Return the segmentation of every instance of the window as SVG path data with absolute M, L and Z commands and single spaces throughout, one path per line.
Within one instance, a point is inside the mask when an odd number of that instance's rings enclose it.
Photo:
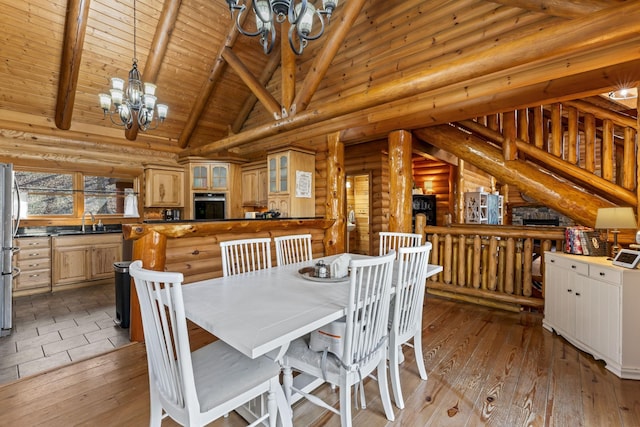
M 120 215 L 124 214 L 124 198 L 126 189 L 133 189 L 133 179 L 127 179 L 99 176 L 92 176 L 84 175 L 84 211 L 92 212 L 97 215 Z
M 95 213 L 95 215 L 122 216 L 124 212 L 124 205 L 125 195 L 134 191 L 135 178 L 131 177 L 112 177 L 93 175 L 87 175 L 80 172 L 70 172 L 66 173 L 31 171 L 16 171 L 15 176 L 21 192 L 21 199 L 26 202 L 23 206 L 23 211 L 26 206 L 26 214 L 22 214 L 22 217 L 35 219 L 45 217 L 80 217 L 84 211 Z
M 20 188 L 21 195 L 21 199 L 26 202 L 27 212 L 20 214 L 24 217 L 29 216 L 44 216 L 73 215 L 74 211 L 73 194 L 74 196 L 73 178 L 73 174 L 69 173 L 57 173 L 37 172 L 15 171 L 15 178 Z

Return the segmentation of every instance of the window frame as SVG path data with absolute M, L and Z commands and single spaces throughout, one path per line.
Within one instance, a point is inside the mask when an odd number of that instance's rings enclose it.
M 125 180 L 131 180 L 134 193 L 137 197 L 140 197 L 140 174 L 137 175 L 125 173 L 111 173 L 107 175 L 98 171 L 80 171 L 76 170 L 70 171 L 51 168 L 37 167 L 14 165 L 14 170 L 18 172 L 27 172 L 40 173 L 59 174 L 63 175 L 68 174 L 72 175 L 72 182 L 73 188 L 72 193 L 73 207 L 72 214 L 27 216 L 21 219 L 21 225 L 57 225 L 74 224 L 81 220 L 85 210 L 85 194 L 84 181 L 86 176 L 92 176 L 114 178 L 121 178 Z M 129 219 L 123 214 L 102 214 L 94 213 L 94 216 L 103 220 L 111 220 L 108 222 L 117 222 Z M 124 199 L 125 193 L 120 196 Z M 114 196 L 118 197 L 118 193 Z

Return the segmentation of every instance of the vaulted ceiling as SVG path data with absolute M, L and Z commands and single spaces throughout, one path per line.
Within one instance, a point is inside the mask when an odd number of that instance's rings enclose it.
M 574 0 L 545 2 L 538 0 L 411 0 L 392 2 L 385 0 L 341 0 L 324 37 L 309 44 L 302 56 L 282 55 L 278 46 L 269 56 L 264 54 L 256 39 L 236 34 L 225 0 L 137 0 L 137 58 L 144 80 L 156 81 L 158 100 L 169 105 L 169 118 L 155 131 L 128 135 L 104 117 L 96 95 L 109 89 L 109 77 L 126 78 L 133 58 L 133 0 L 0 0 L 0 59 L 0 130 L 53 134 L 64 138 L 133 145 L 139 144 L 181 154 L 209 155 L 230 148 L 247 155 L 258 148 L 285 142 L 313 143 L 313 139 L 328 132 L 340 132 L 343 140 L 355 142 L 374 139 L 397 127 L 412 129 L 541 102 L 590 96 L 623 84 L 637 85 L 640 78 L 640 7 L 637 2 L 621 0 Z

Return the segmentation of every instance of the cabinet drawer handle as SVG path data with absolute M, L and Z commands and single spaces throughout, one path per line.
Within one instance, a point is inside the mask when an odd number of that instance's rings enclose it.
M 567 289 L 567 292 L 570 293 L 572 292 L 572 289 Z
M 551 259 L 550 261 L 551 263 L 555 263 L 555 259 Z
M 576 269 L 577 267 L 574 265 L 571 266 L 572 269 Z
M 29 277 L 37 277 L 40 275 L 38 274 L 33 274 L 29 275 Z
M 605 272 L 600 272 L 599 275 L 603 277 L 605 276 Z
M 37 267 L 40 265 L 38 264 L 29 264 L 28 267 Z
M 31 257 L 36 256 L 38 256 L 41 254 L 37 253 L 33 253 L 28 255 Z
M 578 292 L 577 291 L 575 295 L 578 296 L 582 295 Z

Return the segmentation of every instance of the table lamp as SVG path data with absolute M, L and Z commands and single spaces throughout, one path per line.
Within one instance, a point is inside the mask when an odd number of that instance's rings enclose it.
M 609 229 L 613 234 L 614 240 L 612 250 L 612 257 L 615 258 L 620 248 L 617 242 L 617 238 L 619 233 L 619 229 L 635 229 L 637 226 L 633 208 L 629 207 L 615 207 L 611 208 L 598 208 L 595 226 L 596 229 Z

